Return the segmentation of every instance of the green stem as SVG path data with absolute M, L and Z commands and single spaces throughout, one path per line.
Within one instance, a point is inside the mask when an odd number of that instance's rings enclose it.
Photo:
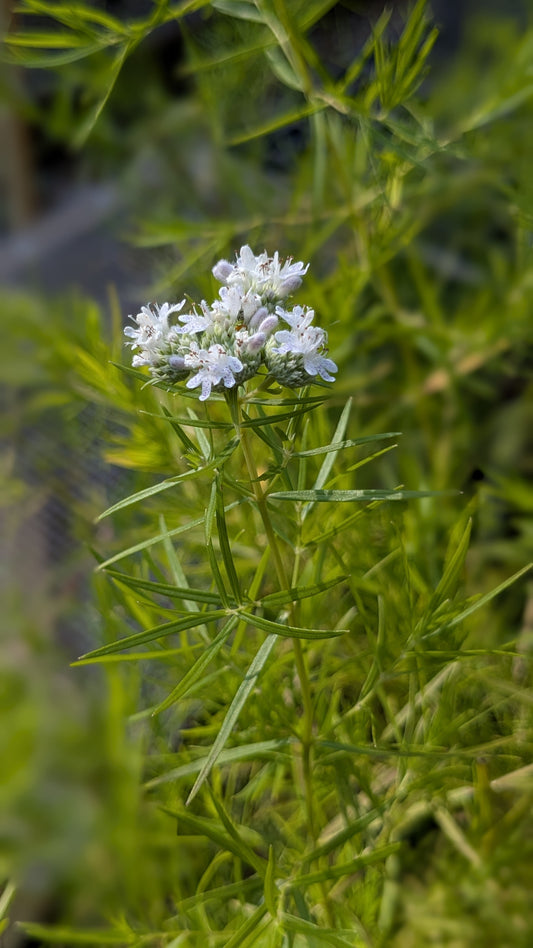
M 225 393 L 236 432 L 240 440 L 251 486 L 271 550 L 278 580 L 282 589 L 291 588 L 268 508 L 266 496 L 259 479 L 250 441 L 249 429 L 241 426 L 241 408 L 237 390 L 231 389 Z M 293 649 L 302 698 L 303 714 L 301 742 L 302 746 L 302 760 L 303 794 L 305 802 L 308 832 L 313 845 L 316 846 L 318 835 L 316 825 L 312 777 L 313 755 L 313 709 L 310 684 L 301 643 L 299 639 L 293 638 Z M 324 906 L 329 925 L 334 928 L 336 922 L 325 884 L 321 883 Z M 298 622 L 296 603 L 291 603 L 290 608 L 291 624 L 296 626 Z M 291 579 L 291 585 L 295 585 L 297 578 L 297 564 L 295 563 Z
M 238 437 L 240 441 L 255 500 L 263 523 L 274 562 L 277 577 L 282 589 L 290 589 L 289 580 L 281 554 L 277 537 L 271 520 L 265 493 L 260 482 L 250 442 L 250 433 L 247 428 L 241 427 L 240 405 L 236 389 L 230 389 L 226 395 Z M 309 833 L 315 844 L 317 836 L 314 812 L 312 782 L 313 709 L 310 685 L 300 639 L 293 639 L 293 648 L 302 697 L 303 711 L 302 754 L 304 789 Z M 290 607 L 291 623 L 297 625 L 295 605 L 293 602 Z

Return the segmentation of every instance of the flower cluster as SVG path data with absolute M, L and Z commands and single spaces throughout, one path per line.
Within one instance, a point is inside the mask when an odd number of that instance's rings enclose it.
M 201 388 L 200 400 L 206 400 L 212 392 L 239 385 L 254 376 L 263 364 L 273 379 L 285 386 L 298 387 L 308 383 L 318 376 L 326 381 L 333 381 L 337 366 L 327 355 L 327 333 L 313 323 L 314 311 L 299 305 L 288 311 L 282 303 L 300 286 L 308 267 L 301 262 L 293 263 L 291 258 L 282 263 L 277 252 L 271 258 L 265 252 L 256 257 L 248 246 L 243 246 L 234 263 L 221 259 L 213 268 L 213 275 L 222 285 L 217 298 L 210 306 L 204 301 L 185 312 L 185 298 L 180 303 L 146 306 L 132 319 L 136 326 L 124 329 L 134 353 L 133 366 L 148 366 L 153 377 L 171 384 L 186 380 L 188 389 Z M 177 316 L 172 323 L 169 316 Z

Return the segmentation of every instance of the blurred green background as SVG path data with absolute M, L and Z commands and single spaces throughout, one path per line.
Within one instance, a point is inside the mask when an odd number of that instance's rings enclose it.
M 98 18 L 85 30 L 49 18 L 47 8 L 3 1 L 3 29 L 18 37 L 30 30 L 69 32 L 74 46 L 5 43 L 1 70 L 0 259 L 2 318 L 1 547 L 2 633 L 0 831 L 0 906 L 14 919 L 62 925 L 120 916 L 141 903 L 158 918 L 173 878 L 192 871 L 195 855 L 183 866 L 173 858 L 173 842 L 155 807 L 141 800 L 140 779 L 149 731 L 138 714 L 143 685 L 136 671 L 69 669 L 69 662 L 100 640 L 102 624 L 121 621 L 104 579 L 93 580 L 93 549 L 106 554 L 129 523 L 93 525 L 99 511 L 159 473 L 168 474 L 166 449 L 155 450 L 136 414 L 138 394 L 108 363 L 127 361 L 121 348 L 121 325 L 143 302 L 211 293 L 210 267 L 220 255 L 232 256 L 242 243 L 312 262 L 309 285 L 316 310 L 328 314 L 331 354 L 340 366 L 333 406 L 352 394 L 361 432 L 402 430 L 401 450 L 367 473 L 369 485 L 462 490 L 462 497 L 405 513 L 409 550 L 431 577 L 459 512 L 470 504 L 475 524 L 465 583 L 467 595 L 486 592 L 532 559 L 532 300 L 533 25 L 531 3 L 433 3 L 405 63 L 394 59 L 410 5 L 390 4 L 387 25 L 382 2 L 289 4 L 285 29 L 299 34 L 310 86 L 284 60 L 267 30 L 226 3 L 190 4 L 188 15 L 168 16 L 169 4 L 127 0 L 88 5 L 121 21 L 139 25 L 120 65 L 115 47 L 97 43 Z M 483 642 L 494 649 L 514 636 L 524 657 L 509 668 L 509 687 L 528 688 L 527 656 L 533 645 L 532 589 L 524 582 L 498 599 L 481 619 Z M 445 919 L 450 896 L 429 870 L 419 881 L 409 907 L 414 919 L 424 899 Z M 516 888 L 507 910 L 520 921 L 498 944 L 530 945 L 525 901 Z M 415 926 L 398 944 L 490 944 L 475 933 L 436 941 Z M 6 948 L 41 943 L 15 927 L 0 936 Z M 360 56 L 373 31 L 384 39 L 383 56 Z M 523 891 L 533 881 L 523 861 Z M 523 837 L 524 854 L 533 852 L 532 838 Z

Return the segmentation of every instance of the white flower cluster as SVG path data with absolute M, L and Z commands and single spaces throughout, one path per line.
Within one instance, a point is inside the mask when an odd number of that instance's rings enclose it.
M 248 246 L 243 246 L 234 264 L 222 259 L 213 268 L 213 275 L 222 285 L 217 299 L 210 305 L 203 301 L 189 312 L 182 312 L 186 302 L 146 306 L 132 319 L 136 326 L 124 329 L 134 353 L 133 366 L 148 366 L 153 376 L 170 384 L 187 379 L 186 386 L 191 389 L 201 387 L 200 400 L 206 400 L 211 393 L 241 384 L 256 374 L 261 365 L 265 365 L 270 376 L 282 385 L 298 388 L 319 376 L 326 381 L 334 381 L 335 363 L 327 357 L 327 333 L 313 324 L 314 310 L 296 305 L 291 311 L 284 308 L 283 301 L 299 287 L 308 268 L 302 262 L 292 263 L 291 257 L 281 264 L 277 251 L 272 258 L 265 252 L 256 257 Z M 168 318 L 174 314 L 180 314 L 172 325 Z

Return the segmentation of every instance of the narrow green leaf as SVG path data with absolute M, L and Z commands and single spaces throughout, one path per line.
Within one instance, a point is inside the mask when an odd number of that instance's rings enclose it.
M 225 829 L 234 842 L 236 852 L 242 860 L 252 866 L 262 876 L 266 874 L 265 860 L 261 858 L 243 838 L 238 828 L 225 809 L 221 800 L 216 794 L 211 791 L 210 798 Z
M 289 125 L 293 125 L 302 119 L 314 114 L 326 108 L 326 104 L 315 102 L 301 108 L 287 112 L 260 125 L 250 130 L 244 131 L 230 138 L 227 144 L 231 146 L 239 145 L 257 138 L 263 137 Z
M 170 538 L 167 534 L 162 540 L 163 546 L 171 573 L 175 586 L 185 589 L 190 589 L 190 585 L 182 565 L 181 559 L 176 545 L 172 543 Z M 190 612 L 200 611 L 200 607 L 197 600 L 182 599 L 185 609 Z M 169 531 L 164 518 L 162 514 L 159 519 L 159 525 L 162 532 Z M 203 634 L 206 641 L 208 640 L 207 628 L 199 627 L 200 634 Z M 151 557 L 149 553 L 147 557 L 151 562 Z M 220 604 L 215 599 L 216 605 Z
M 66 25 L 78 25 L 77 21 L 96 23 L 118 33 L 123 33 L 127 29 L 120 20 L 103 11 L 87 5 L 75 3 L 61 4 L 53 3 L 48 0 L 25 0 L 24 4 L 18 6 L 17 11 L 23 15 L 43 14 L 56 19 Z
M 332 441 L 333 452 L 328 455 L 322 463 L 314 484 L 314 491 L 321 491 L 328 478 L 338 452 L 339 446 L 343 441 L 351 409 L 352 401 L 350 397 L 347 401 L 340 416 Z M 312 509 L 313 505 L 312 499 L 306 506 L 302 512 L 302 523 L 308 515 Z M 301 490 L 300 493 L 306 493 Z
M 132 494 L 111 506 L 98 516 L 97 521 L 99 521 L 122 509 L 140 502 L 171 488 L 183 481 L 196 477 L 210 469 L 213 465 L 202 466 L 164 480 L 155 485 Z
M 248 601 L 254 601 L 256 600 L 263 581 L 264 575 L 272 555 L 271 546 L 266 546 L 258 563 L 248 589 L 247 594 Z M 246 636 L 247 626 L 246 620 L 241 619 L 232 644 L 231 655 L 234 662 L 241 648 L 243 638 Z
M 343 95 L 350 86 L 357 80 L 369 58 L 372 56 L 376 40 L 380 38 L 389 23 L 392 14 L 391 10 L 386 9 L 373 26 L 371 35 L 366 42 L 361 51 L 352 61 L 344 76 L 336 85 L 336 89 L 339 94 Z
M 215 516 L 217 487 L 215 478 L 211 486 L 210 498 L 204 514 L 205 530 L 205 541 L 208 546 L 212 542 L 213 530 Z
M 523 576 L 533 568 L 533 563 L 529 563 L 495 588 L 472 603 L 459 614 L 446 624 L 447 628 L 453 627 L 461 622 L 476 611 L 486 605 L 493 599 Z M 432 636 L 437 632 L 433 632 L 429 634 Z
M 229 899 L 235 896 L 241 897 L 243 893 L 260 889 L 262 885 L 262 880 L 255 874 L 246 879 L 242 879 L 237 882 L 227 884 L 208 889 L 207 891 L 200 891 L 194 895 L 184 899 L 180 900 L 180 912 L 187 913 L 198 905 L 202 905 L 209 901 L 218 901 L 227 905 Z
M 162 647 L 157 650 L 149 651 L 117 653 L 98 657 L 90 659 L 79 659 L 71 663 L 71 667 L 95 664 L 115 664 L 128 662 L 151 661 L 174 661 L 177 655 L 189 655 L 192 649 L 205 648 L 204 643 L 199 643 L 193 646 L 188 645 L 176 648 L 165 649 Z
M 360 519 L 379 507 L 384 501 L 374 501 L 363 507 L 358 509 L 353 513 L 343 519 L 328 530 L 324 530 L 308 539 L 306 543 L 307 546 L 322 545 L 327 540 L 339 535 L 346 530 L 350 528 Z
M 224 851 L 228 851 L 241 858 L 248 863 L 263 877 L 265 872 L 265 863 L 239 838 L 229 833 L 218 821 L 194 814 L 184 809 L 178 811 L 162 806 L 161 810 L 178 821 L 178 833 L 183 828 L 189 833 L 206 837 L 211 840 Z M 253 830 L 249 830 L 250 835 L 257 836 L 258 842 L 262 839 Z M 251 852 L 251 858 L 247 854 Z
M 279 429 L 273 431 L 270 425 L 264 424 L 266 425 L 258 426 L 254 429 L 256 435 L 269 447 L 270 447 L 276 460 L 279 465 L 282 461 L 283 455 L 283 443 L 279 436 Z
M 77 132 L 74 139 L 74 143 L 75 147 L 81 147 L 86 141 L 98 120 L 114 88 L 125 61 L 137 44 L 137 40 L 130 40 L 123 45 L 116 53 L 113 61 L 108 71 L 108 77 L 106 89 L 94 107 L 93 107 Z
M 252 418 L 243 411 L 244 420 L 241 424 L 242 427 L 246 427 L 257 428 L 266 425 L 273 425 L 289 419 L 297 418 L 313 409 L 313 405 L 304 404 L 301 408 L 292 411 L 282 412 L 271 415 L 266 415 L 256 418 Z
M 225 944 L 225 948 L 246 948 L 255 941 L 257 930 L 267 912 L 267 908 L 264 904 L 259 906 L 245 922 L 233 934 Z
M 457 546 L 447 565 L 426 609 L 426 615 L 431 616 L 434 612 L 438 605 L 450 596 L 455 592 L 460 573 L 463 568 L 465 560 L 469 547 L 472 524 L 472 519 L 469 518 L 463 533 Z
M 265 53 L 274 74 L 284 85 L 299 92 L 303 92 L 302 80 L 295 72 L 291 64 L 278 46 L 266 48 Z
M 189 454 L 194 455 L 201 456 L 201 453 L 198 447 L 188 436 L 179 422 L 174 419 L 171 414 L 165 406 L 161 406 L 164 415 L 171 425 L 182 444 L 184 448 Z
M 299 459 L 296 488 L 295 489 L 300 490 L 304 489 L 307 482 L 307 473 L 308 467 L 307 458 L 304 456 Z M 300 441 L 302 451 L 305 451 L 307 448 L 309 428 L 309 419 L 306 419 L 303 429 Z M 287 485 L 289 489 L 293 489 L 293 484 Z
M 264 895 L 265 903 L 271 916 L 276 919 L 277 913 L 277 906 L 279 898 L 279 892 L 275 883 L 276 875 L 276 862 L 273 847 L 270 843 L 269 847 L 268 862 L 265 874 L 264 883 Z
M 146 488 L 131 495 L 116 503 L 102 512 L 96 520 L 99 521 L 116 512 L 127 507 L 149 498 L 161 492 L 169 489 L 179 483 L 199 476 L 216 467 L 220 467 L 231 455 L 239 444 L 238 439 L 235 438 L 230 441 L 223 450 L 216 457 L 210 458 L 209 462 L 199 467 L 174 476 L 148 488 Z
M 229 583 L 233 595 L 238 603 L 242 603 L 242 594 L 229 539 L 225 516 L 225 509 L 223 499 L 223 489 L 220 475 L 217 475 L 215 482 L 216 488 L 216 516 L 217 530 L 221 553 Z
M 252 57 L 258 58 L 269 48 L 277 44 L 270 31 L 263 30 L 263 39 L 255 38 L 252 42 L 233 45 L 230 50 L 208 56 L 204 55 L 199 59 L 186 63 L 179 67 L 178 74 L 183 77 L 230 66 Z
M 255 686 L 257 679 L 269 656 L 276 641 L 276 635 L 269 635 L 262 643 L 232 701 L 220 730 L 203 767 L 186 801 L 187 805 L 192 801 L 205 781 L 224 747 L 246 701 Z
M 9 907 L 17 891 L 15 883 L 9 880 L 4 882 L 4 887 L 2 892 L 0 895 L 0 918 L 4 919 L 8 912 Z
M 240 443 L 240 438 L 234 437 L 236 438 L 231 439 L 220 452 L 209 460 L 210 465 L 217 468 L 222 468 L 226 462 L 233 454 Z
M 272 554 L 270 546 L 266 546 L 262 554 L 253 578 L 248 589 L 248 597 L 250 601 L 256 601 L 260 589 L 266 569 Z
M 257 742 L 238 746 L 223 750 L 220 754 L 218 760 L 218 766 L 252 759 L 253 760 L 265 757 L 269 759 L 274 755 L 278 756 L 280 751 L 291 746 L 291 739 L 287 738 Z M 208 756 L 202 756 L 153 778 L 144 784 L 146 790 L 165 783 L 170 782 L 199 773 L 203 768 Z
M 310 490 L 273 492 L 267 495 L 267 500 L 281 500 L 314 502 L 365 502 L 378 500 L 385 501 L 401 501 L 426 497 L 456 496 L 457 491 L 437 491 L 423 490 L 417 491 L 400 489 L 396 491 L 378 489 L 358 490 L 338 490 L 312 489 Z
M 379 747 L 374 745 L 352 744 L 327 740 L 317 740 L 316 745 L 317 749 L 329 750 L 334 756 L 338 753 L 359 756 L 367 756 L 385 759 L 389 758 L 432 757 L 439 759 L 450 753 L 450 749 L 444 746 L 417 745 L 409 746 L 405 744 L 397 745 L 392 743 Z M 464 752 L 454 749 L 453 753 L 459 756 Z M 469 747 L 465 753 L 469 756 L 473 753 Z
M 128 32 L 128 26 L 123 23 L 117 18 L 108 13 L 103 10 L 94 8 L 87 5 L 73 4 L 69 1 L 68 8 L 68 12 L 87 22 L 94 23 L 105 27 L 110 31 L 119 34 L 124 34 Z
M 6 45 L 6 51 L 0 56 L 1 60 L 14 65 L 21 65 L 27 68 L 56 68 L 73 63 L 99 52 L 102 48 L 99 41 L 85 46 L 58 52 L 34 53 L 28 48 L 18 46 L 11 48 Z
M 99 656 L 117 653 L 125 649 L 139 645 L 205 624 L 213 622 L 225 617 L 227 613 L 225 609 L 193 613 L 181 619 L 155 627 L 149 630 L 133 634 L 80 656 L 80 660 L 86 661 Z
M 318 883 L 333 881 L 356 872 L 364 866 L 382 862 L 390 855 L 398 851 L 403 845 L 399 842 L 395 842 L 353 858 L 347 863 L 328 866 L 321 870 L 301 875 L 288 883 L 289 889 L 302 887 Z
M 346 403 L 341 414 L 334 434 L 332 440 L 332 446 L 336 451 L 340 450 L 340 445 L 343 441 L 348 422 L 353 399 L 349 398 Z M 335 460 L 335 456 L 324 459 L 316 479 L 314 486 L 315 489 L 322 489 L 327 480 Z
M 150 548 L 158 543 L 163 542 L 167 539 L 181 535 L 191 530 L 204 525 L 204 517 L 200 517 L 176 528 L 152 536 L 145 540 L 133 545 L 105 560 L 97 563 L 96 570 L 106 570 L 113 564 L 127 557 Z M 230 510 L 244 503 L 248 503 L 252 501 L 252 497 L 245 496 L 240 499 L 229 504 L 226 509 Z
M 119 370 L 123 374 L 131 377 L 140 382 L 145 383 L 143 387 L 148 386 L 158 387 L 153 379 L 139 369 L 134 368 L 133 366 L 111 360 L 110 359 L 108 364 Z M 156 416 L 161 417 L 158 413 Z
M 220 422 L 209 419 L 200 419 L 193 417 L 174 416 L 169 413 L 165 412 L 166 418 L 172 425 L 187 426 L 196 428 L 215 429 L 219 430 L 226 429 L 233 429 L 233 424 L 229 422 Z M 154 412 L 143 411 L 142 413 L 153 417 L 160 418 L 161 416 Z
M 78 47 L 87 47 L 87 40 L 84 36 L 80 36 L 73 32 L 52 32 L 48 33 L 43 31 L 36 32 L 24 31 L 23 32 L 11 34 L 7 37 L 6 42 L 8 46 L 19 47 L 37 48 L 58 49 L 65 49 L 69 50 Z M 96 48 L 100 48 L 99 44 Z
M 283 397 L 256 397 L 250 396 L 243 399 L 243 404 L 252 404 L 264 406 L 287 407 L 301 407 L 305 406 L 314 407 L 324 403 L 326 396 L 319 396 Z
M 186 695 L 201 677 L 207 667 L 221 649 L 229 637 L 239 620 L 239 616 L 231 616 L 212 642 L 202 653 L 186 674 L 170 693 L 153 711 L 153 715 L 158 714 Z
M 230 609 L 230 604 L 224 581 L 219 566 L 217 556 L 213 547 L 213 543 L 210 539 L 207 543 L 207 553 L 212 574 L 214 582 L 218 591 L 219 596 L 226 609 Z
M 352 464 L 342 470 L 335 479 L 330 482 L 332 484 L 341 477 L 353 472 L 387 454 L 396 449 L 397 444 L 393 443 L 393 444 L 380 449 Z
M 123 559 L 136 553 L 141 552 L 163 541 L 167 537 L 174 537 L 183 534 L 192 529 L 203 526 L 204 522 L 204 517 L 200 517 L 187 523 L 171 530 L 152 536 L 145 540 L 133 545 L 101 562 L 97 564 L 96 569 L 101 570 L 108 569 L 109 566 Z M 241 503 L 241 500 L 236 503 Z
M 347 629 L 333 630 L 321 630 L 295 627 L 272 621 L 256 615 L 250 614 L 241 609 L 240 615 L 252 625 L 271 633 L 285 637 L 320 640 L 337 637 L 347 633 Z
M 301 7 L 295 16 L 295 20 L 304 34 L 332 8 L 339 0 L 308 0 Z
M 396 432 L 386 432 L 388 433 L 379 434 L 356 439 L 337 442 L 333 442 L 332 444 L 309 450 L 294 452 L 292 457 L 303 457 L 314 456 L 326 453 L 335 452 L 349 448 L 362 445 L 386 438 L 399 436 L 402 433 Z
M 211 445 L 209 440 L 202 427 L 197 427 L 196 433 L 201 452 L 207 464 L 211 457 Z M 190 419 L 195 421 L 198 420 L 197 414 L 190 406 L 187 410 L 187 414 Z
M 219 604 L 221 598 L 215 593 L 209 592 L 201 589 L 189 587 L 178 587 L 173 585 L 140 578 L 127 575 L 115 570 L 110 569 L 105 572 L 114 580 L 122 583 L 130 588 L 148 592 L 152 594 L 188 601 L 202 602 L 210 604 Z
M 363 815 L 352 820 L 343 829 L 336 833 L 325 842 L 318 846 L 306 856 L 306 863 L 308 864 L 328 855 L 337 849 L 339 849 L 354 836 L 364 830 L 373 823 L 380 820 L 386 808 L 386 803 L 381 803 L 380 807 L 375 807 Z

